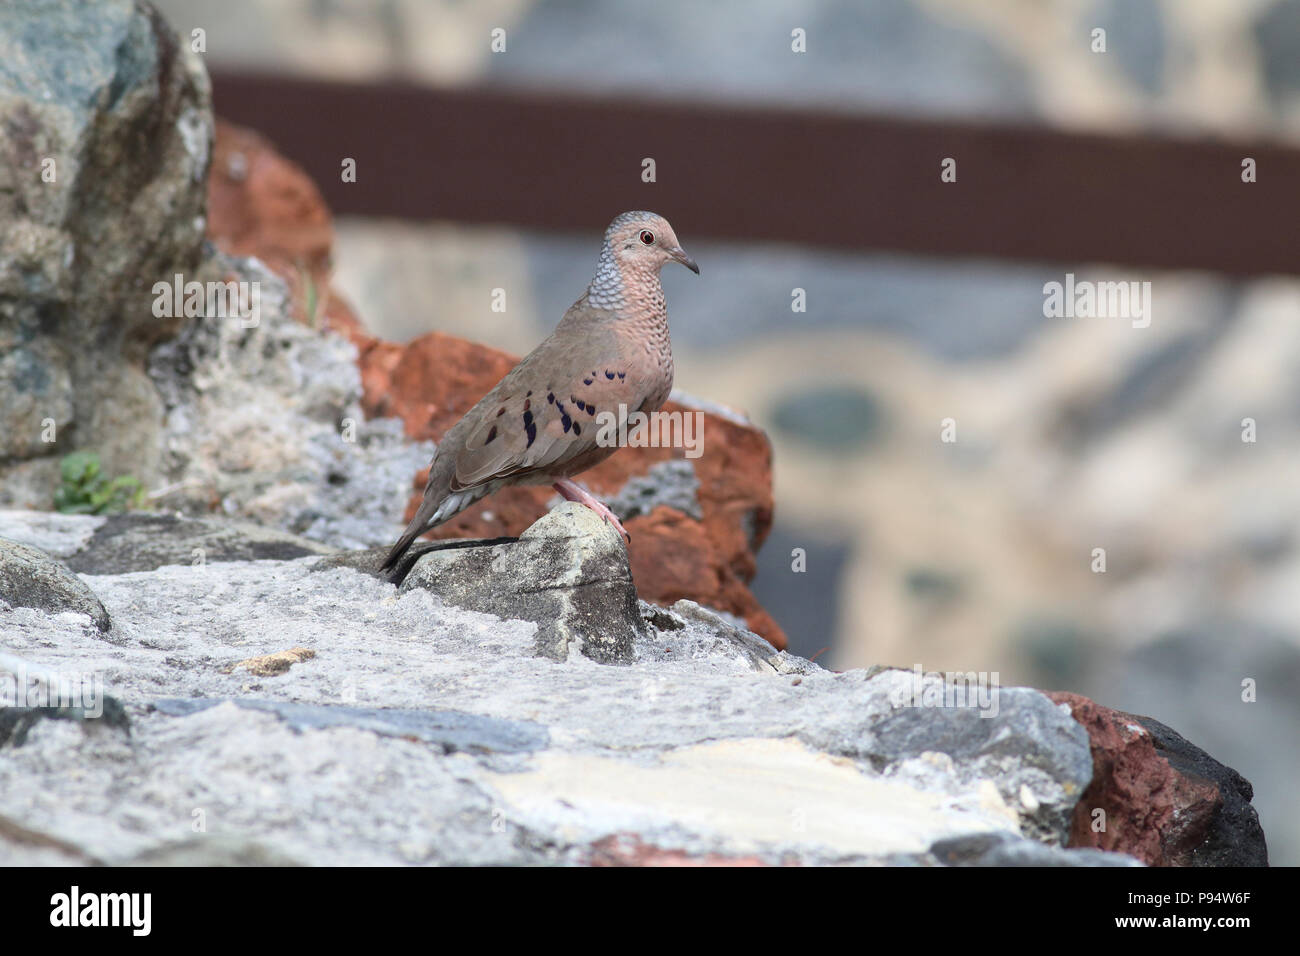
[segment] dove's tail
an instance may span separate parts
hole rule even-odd
[[[380,569],[385,573],[396,567],[414,542],[419,536],[453,517],[487,494],[488,488],[478,487],[448,494],[439,500],[426,497],[405,531],[390,551]]]

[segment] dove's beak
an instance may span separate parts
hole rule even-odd
[[[679,245],[669,252],[669,256],[675,261],[683,265],[698,275],[700,272],[698,265]]]

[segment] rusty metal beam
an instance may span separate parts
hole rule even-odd
[[[1275,143],[1090,135],[1001,124],[976,125],[781,109],[577,98],[483,88],[450,90],[392,83],[350,84],[277,76],[216,72],[213,78],[217,114],[260,131],[309,172],[337,213],[569,229],[601,229],[616,210],[646,207],[663,213],[692,235],[737,240],[774,240],[834,248],[1058,262],[1108,262],[1130,267],[1205,269],[1236,275],[1300,273],[1294,238],[1300,211],[1300,150]],[[1247,155],[1258,162],[1258,183],[1241,182],[1241,162]],[[940,182],[942,158],[957,159],[957,182]],[[358,182],[341,182],[342,158],[357,159]],[[645,156],[656,161],[657,183],[640,181]]]

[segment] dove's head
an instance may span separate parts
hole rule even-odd
[[[681,246],[672,228],[665,218],[653,213],[642,211],[625,212],[614,219],[605,232],[605,246],[623,273],[649,271],[657,274],[663,265],[671,261],[679,263],[699,275],[699,267]]]

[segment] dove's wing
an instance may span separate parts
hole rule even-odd
[[[564,474],[566,465],[581,457],[587,465],[602,446],[612,453],[616,446],[607,443],[608,431],[599,426],[608,419],[599,413],[614,413],[616,422],[643,405],[650,383],[644,359],[601,318],[599,322],[587,319],[585,302],[581,299],[567,314],[557,331],[524,359],[472,411],[455,458],[454,473],[449,490],[455,492],[500,479],[524,480],[529,474]]]

